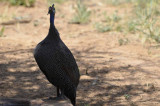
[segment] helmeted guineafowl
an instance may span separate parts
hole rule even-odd
[[[55,11],[54,5],[53,3],[52,7],[49,7],[50,21],[50,27],[49,32],[46,38],[37,45],[34,52],[34,56],[37,63],[41,71],[43,72],[50,83],[57,87],[57,97],[59,97],[63,95],[63,94],[70,99],[71,103],[75,106],[76,102],[76,91],[79,81],[80,77],[79,70],[74,57],[71,52],[63,42],[60,37],[58,32],[54,25]],[[60,95],[59,90],[60,88],[61,93]]]

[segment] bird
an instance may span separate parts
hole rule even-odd
[[[37,64],[44,75],[46,76],[47,80],[57,88],[57,97],[55,98],[59,98],[64,96],[68,98],[71,102],[73,106],[76,106],[76,95],[77,87],[79,83],[80,75],[79,69],[75,59],[72,53],[62,40],[60,37],[60,35],[57,29],[56,29],[54,21],[55,21],[55,13],[56,13],[55,9],[54,4],[53,5],[49,7],[48,14],[50,14],[50,26],[48,34],[41,42],[37,44],[36,48],[34,50],[34,57]]]

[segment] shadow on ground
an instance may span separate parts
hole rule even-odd
[[[140,75],[146,75],[148,74],[157,78],[158,80],[159,76],[155,74],[141,68],[140,66],[146,64],[145,61],[143,63],[136,66],[128,65],[123,65],[119,64],[120,60],[112,58],[107,59],[102,62],[101,59],[105,59],[104,55],[109,55],[114,57],[114,55],[123,55],[119,53],[103,52],[95,52],[91,50],[94,48],[90,48],[83,51],[79,51],[73,48],[72,51],[75,56],[81,71],[81,80],[78,88],[77,97],[77,101],[78,105],[87,105],[87,104],[100,106],[103,105],[133,105],[131,106],[142,104],[151,103],[151,101],[156,104],[160,102],[159,98],[160,98],[159,94],[160,88],[156,87],[153,83],[145,83],[145,79],[140,79],[143,77]],[[32,52],[33,52],[33,49],[18,49],[11,51],[5,51],[0,53],[0,57],[2,60],[0,63],[0,98],[21,98],[32,99],[43,98],[55,95],[55,88],[50,84],[48,82],[45,77],[38,68],[34,60]],[[117,65],[113,65],[115,61]],[[149,98],[145,96],[151,96]],[[157,94],[154,93],[158,92]]]
[[[78,94],[80,97],[78,98],[79,104],[80,105],[93,105],[97,106],[106,105],[112,105],[110,106],[116,105],[120,106],[129,105],[133,106],[140,105],[156,105],[160,103],[160,92],[159,94],[160,89],[156,84],[149,80],[160,79],[159,74],[153,72],[155,71],[151,71],[140,68],[144,66],[155,67],[155,66],[159,68],[159,66],[148,60],[139,60],[143,62],[136,65],[125,64],[121,62],[121,59],[113,58],[117,56],[124,57],[126,57],[122,54],[117,52],[96,52],[90,48],[85,50],[80,52],[81,51],[72,50],[79,61],[78,60],[79,66],[85,68],[80,71],[82,71],[81,82],[79,86],[79,90]],[[105,58],[105,55],[109,55],[109,59]],[[101,61],[102,59],[103,58],[107,59],[105,61]],[[101,65],[101,67],[98,66]],[[146,77],[143,76],[148,76]],[[147,97],[149,96],[150,98]]]
[[[54,88],[47,82],[45,77],[39,70],[34,60],[32,52],[33,52],[33,49],[18,49],[20,50],[2,52],[0,53],[0,57],[3,59],[1,63],[0,64],[0,87],[0,94],[1,98],[25,98],[30,99],[41,98],[54,95]]]

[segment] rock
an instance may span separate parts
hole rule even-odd
[[[15,99],[0,99],[0,106],[30,106],[30,101],[29,100]]]
[[[47,100],[37,99],[33,100],[17,99],[9,98],[11,99],[0,99],[0,106],[72,106],[70,102],[66,100],[61,101],[51,100]]]

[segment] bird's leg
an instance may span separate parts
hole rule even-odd
[[[60,96],[59,87],[57,87],[57,97],[59,97]]]
[[[64,94],[64,89],[61,89],[60,99],[61,98],[62,99],[66,99],[65,95]]]
[[[61,90],[61,94],[58,86],[57,89],[57,97],[49,97],[50,100],[62,100],[66,99],[65,95],[64,94],[64,90]]]
[[[60,96],[60,91],[58,86],[57,88],[57,97],[49,97],[50,100],[59,100]]]

